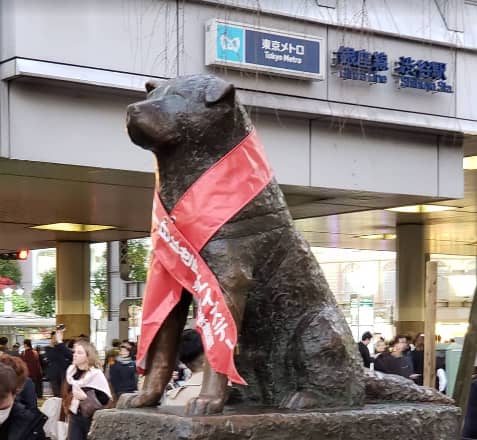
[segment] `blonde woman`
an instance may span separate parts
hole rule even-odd
[[[92,344],[84,340],[79,340],[74,344],[73,363],[67,369],[66,376],[69,398],[65,399],[67,403],[68,415],[68,440],[86,440],[91,423],[94,410],[106,406],[111,399],[111,392],[106,378],[103,373],[99,359],[96,350]]]

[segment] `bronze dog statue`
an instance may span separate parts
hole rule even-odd
[[[237,360],[239,371],[249,385],[239,389],[248,402],[287,408],[315,408],[348,407],[360,405],[364,397],[364,378],[356,347],[349,328],[307,243],[294,229],[293,222],[277,182],[273,179],[261,193],[217,232],[200,253],[218,279],[239,331],[240,354]],[[246,111],[238,101],[233,86],[214,76],[199,75],[177,78],[159,86],[147,83],[148,99],[128,107],[128,131],[133,142],[154,152],[159,165],[160,197],[169,213],[180,197],[208,168],[219,160],[251,131],[252,126]],[[141,393],[130,402],[130,406],[146,406],[156,404],[169,380],[174,366],[180,337],[186,318],[191,296],[184,290],[182,300],[175,308],[157,334],[148,354],[145,385]],[[200,397],[188,403],[188,414],[208,414],[222,411],[226,398],[227,378],[206,365]]]
[[[246,402],[292,409],[354,407],[364,402],[364,376],[360,358],[349,328],[307,243],[295,229],[282,193],[276,181],[272,179],[262,192],[221,228],[203,248],[201,254],[217,278],[238,329],[240,352],[236,358],[238,370],[249,386],[239,387],[239,393]],[[160,198],[169,213],[184,192],[208,169],[252,131],[252,124],[244,108],[237,99],[234,86],[210,74],[174,78],[160,85],[150,82],[146,86],[148,99],[128,107],[127,125],[129,134],[134,143],[153,152],[159,164]],[[185,323],[192,295],[184,290],[181,299],[157,333],[148,351],[145,383],[142,391],[133,398],[124,397],[118,405],[136,407],[156,405],[170,379],[175,363],[181,333]],[[206,364],[201,394],[187,404],[188,415],[200,415],[222,412],[227,394],[227,377],[214,371]]]

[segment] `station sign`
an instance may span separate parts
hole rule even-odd
[[[337,69],[339,77],[344,80],[349,79],[363,81],[371,83],[382,84],[387,83],[387,76],[382,73],[389,70],[387,53],[381,52],[371,52],[363,49],[359,50],[354,48],[341,46],[333,55],[331,66]]]
[[[363,81],[373,84],[388,84],[387,72],[389,71],[388,55],[384,52],[377,51],[371,52],[367,50],[350,47],[340,46],[333,54],[331,66],[340,79],[345,80]],[[446,68],[446,63],[432,60],[415,59],[407,56],[400,56],[393,64],[392,75],[398,88],[405,88],[418,89],[434,93],[453,93],[453,86],[447,83]]]
[[[434,92],[453,93],[452,85],[447,84],[446,69],[446,63],[427,60],[415,60],[410,57],[401,56],[395,63],[393,74],[398,80],[398,86],[401,88],[412,88],[425,90],[427,92]]]
[[[209,66],[226,66],[234,69],[260,72],[294,78],[313,80],[323,80],[325,76],[325,49],[323,39],[314,37],[225,21],[217,19],[213,19],[206,23],[206,57],[205,64]]]

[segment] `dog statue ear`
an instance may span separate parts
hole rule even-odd
[[[233,105],[235,98],[235,88],[233,84],[222,81],[214,81],[208,85],[205,91],[205,100],[206,106],[211,106],[220,102],[228,102]]]
[[[149,93],[153,90],[155,89],[160,85],[158,81],[154,80],[148,80],[145,85],[145,86],[147,93]]]

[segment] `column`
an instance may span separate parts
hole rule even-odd
[[[111,346],[112,340],[118,338],[122,340],[127,338],[127,320],[126,323],[126,331],[123,330],[124,323],[120,319],[120,304],[123,297],[122,293],[123,287],[123,283],[120,277],[120,242],[116,241],[108,243],[108,250],[109,254],[108,263],[108,272],[110,291],[108,318],[107,327],[107,342],[108,346]]]
[[[90,250],[89,243],[81,242],[57,242],[56,251],[56,268],[57,272],[56,279],[57,310],[56,319],[57,323],[64,323],[66,326],[65,338],[73,338],[82,334],[90,336]]]
[[[396,334],[410,334],[411,336],[424,331],[425,286],[425,267],[426,259],[424,237],[424,226],[420,224],[399,224],[396,228],[397,237],[396,238],[396,282],[397,286],[396,311],[396,318],[395,322],[396,330]]]

